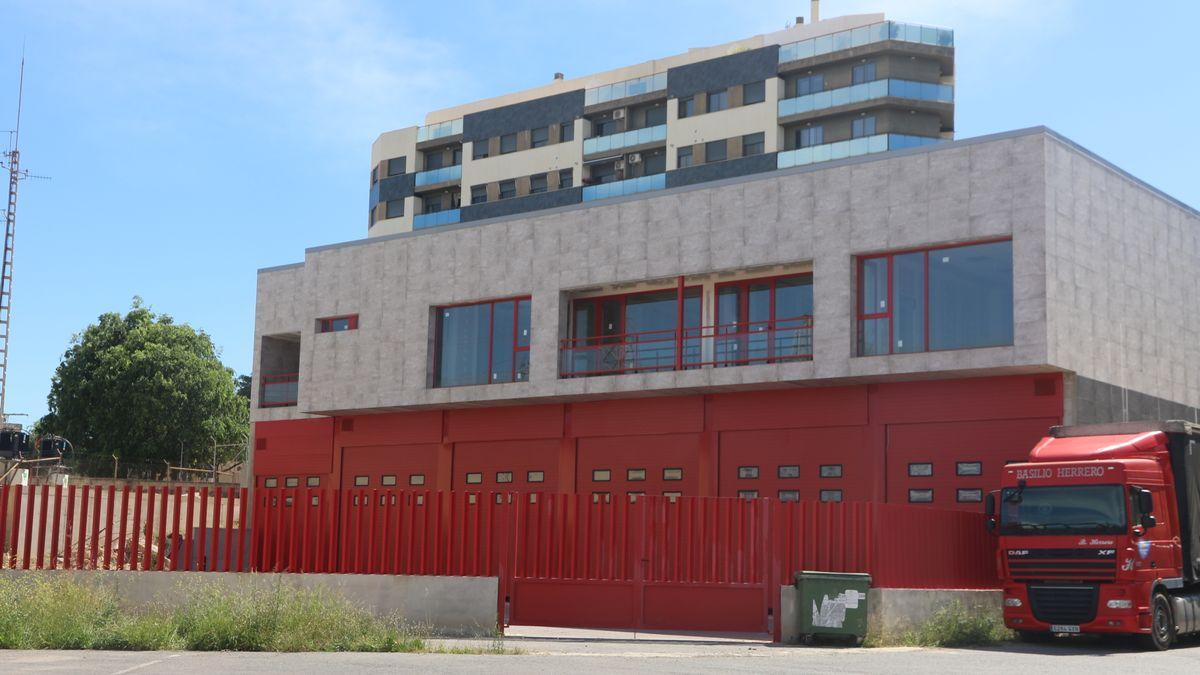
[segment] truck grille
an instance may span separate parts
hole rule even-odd
[[[1079,625],[1092,621],[1096,614],[1099,587],[1094,585],[1044,585],[1032,584],[1027,588],[1033,614],[1040,621],[1051,624]]]
[[[1115,549],[1082,548],[1078,549],[1010,549],[1005,552],[1011,578],[1017,581],[1066,580],[1086,580],[1109,581],[1115,579],[1117,562]]]

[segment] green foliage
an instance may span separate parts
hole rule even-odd
[[[956,601],[939,609],[923,624],[917,629],[898,635],[869,636],[865,644],[872,647],[889,646],[943,647],[981,646],[1012,639],[1014,633],[1005,627],[1002,618],[994,613],[981,608],[968,608]]]
[[[178,610],[131,614],[120,611],[115,594],[109,589],[75,581],[66,575],[50,575],[0,579],[0,649],[81,649],[160,650],[164,649],[264,651],[371,651],[408,652],[425,650],[425,642],[396,621],[381,621],[340,597],[327,592],[282,588],[233,594],[212,583],[199,585]]]
[[[233,371],[225,367],[208,335],[185,324],[175,324],[169,316],[153,313],[136,297],[128,314],[106,313],[73,338],[52,380],[48,401],[49,413],[37,423],[38,430],[67,437],[76,448],[119,456],[123,461],[179,459],[181,448],[193,454],[191,461],[209,463],[211,445],[238,443],[247,436],[249,415],[248,406],[238,395]],[[228,448],[220,459],[227,460],[239,455],[237,448]]]

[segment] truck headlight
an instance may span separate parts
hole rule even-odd
[[[1109,609],[1127,609],[1132,607],[1132,600],[1128,599],[1109,599],[1106,604]]]
[[[1023,604],[1020,598],[1012,597],[1008,597],[1004,599],[1004,606],[1009,607],[1021,607]]]

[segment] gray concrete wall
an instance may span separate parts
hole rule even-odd
[[[1046,141],[1046,306],[1048,363],[1095,381],[1147,397],[1192,407],[1200,406],[1200,314],[1192,310],[1200,293],[1200,214],[1160,193],[1066,141],[1051,137]],[[1084,384],[1081,420],[1101,421],[1094,417],[1111,408],[1111,395],[1097,390],[1089,397]],[[1134,419],[1158,412],[1158,406],[1135,402]]]
[[[46,571],[0,570],[0,575],[8,579],[53,575],[68,576],[78,582],[113,589],[121,608],[137,611],[160,607],[175,607],[185,602],[189,595],[205,584],[217,585],[233,594],[281,588],[321,589],[340,595],[352,603],[380,617],[401,616],[407,621],[420,624],[441,635],[480,636],[493,634],[497,627],[497,606],[498,580],[494,577],[397,576],[381,575],[279,574],[101,571]]]
[[[307,412],[360,411],[505,401],[557,400],[585,396],[779,386],[786,382],[835,383],[928,374],[945,376],[1047,370],[1045,241],[1047,133],[1032,131],[831,163],[448,228],[309,250],[303,267],[260,273],[257,336],[285,330],[301,330],[300,400],[298,408],[255,412],[256,421]],[[726,270],[741,270],[812,261],[814,271],[815,318],[813,362],[569,379],[558,378],[559,319],[565,291]],[[854,256],[864,253],[1006,236],[1014,237],[1015,339],[1013,346],[876,357],[854,356]],[[440,389],[428,388],[432,306],[532,294],[532,364],[529,382]],[[358,312],[360,330],[313,336],[313,317]]]
[[[900,635],[918,628],[932,617],[935,611],[959,602],[967,611],[993,615],[1000,619],[1002,615],[1002,590],[924,589],[887,589],[873,588],[868,591],[867,605],[868,613],[868,632],[872,635]],[[799,594],[795,586],[781,586],[780,618],[782,631],[781,638],[784,643],[797,643],[801,639],[797,612],[804,610],[799,605]]]

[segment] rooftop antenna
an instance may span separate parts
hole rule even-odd
[[[8,415],[6,411],[6,391],[11,311],[11,298],[13,274],[13,259],[17,198],[19,181],[31,178],[46,178],[42,176],[35,176],[20,168],[19,134],[23,99],[23,74],[25,62],[23,45],[20,68],[16,122],[14,130],[10,132],[9,147],[4,153],[0,164],[0,168],[7,168],[9,176],[7,204],[4,213],[4,238],[2,263],[0,263],[0,424],[8,424]]]

